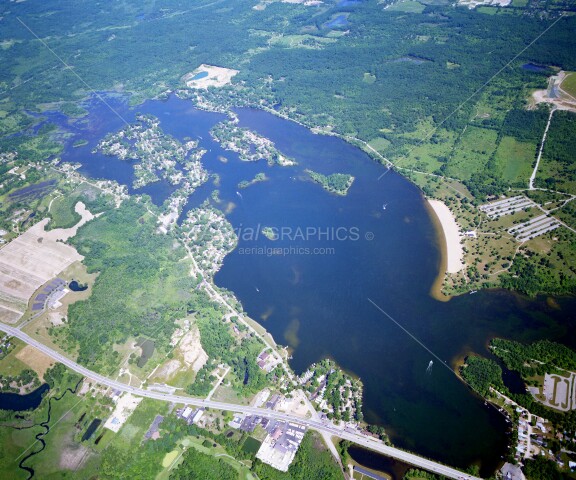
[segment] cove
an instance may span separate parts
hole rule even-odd
[[[532,300],[501,290],[485,291],[440,302],[428,295],[441,263],[441,245],[420,190],[393,170],[388,172],[362,151],[336,137],[315,135],[304,127],[259,110],[237,109],[241,124],[271,139],[282,153],[298,161],[297,167],[270,167],[264,162],[243,162],[211,140],[208,129],[226,116],[194,109],[190,103],[173,97],[166,101],[151,101],[131,109],[123,99],[115,99],[112,106],[131,122],[136,112],[155,114],[163,130],[179,139],[196,138],[207,152],[202,161],[209,172],[219,175],[220,208],[230,206],[227,218],[236,229],[270,227],[316,231],[304,238],[287,235],[274,242],[262,235],[252,239],[241,239],[237,248],[227,256],[214,283],[235,292],[248,314],[272,333],[277,342],[292,347],[292,366],[299,374],[313,362],[326,357],[334,358],[343,369],[361,378],[364,384],[364,411],[367,422],[384,425],[395,445],[461,468],[479,462],[483,475],[493,474],[506,450],[507,424],[502,416],[478,397],[454,374],[455,365],[471,352],[487,354],[487,342],[495,335],[527,342],[545,337],[575,346],[576,339],[566,334],[576,325],[574,298],[558,298],[559,309],[551,309],[543,298]],[[109,178],[130,185],[133,178],[132,165],[114,158],[90,154],[92,147],[106,134],[124,126],[115,115],[99,103],[93,101],[84,106],[91,112],[82,124],[60,126],[72,134],[61,160],[82,163],[82,173],[99,178]],[[338,172],[352,175],[356,178],[346,198],[330,194],[308,179],[306,168],[326,175]],[[145,190],[158,205],[170,194],[170,186],[160,181]],[[187,210],[208,198],[215,186],[209,182],[189,197]],[[264,171],[269,180],[245,188],[238,197],[238,183]],[[281,247],[286,254],[250,253],[254,247]],[[72,143],[79,138],[88,139],[88,145],[73,149]],[[330,236],[336,230],[359,235]],[[401,329],[399,324],[421,342],[421,345]],[[392,321],[376,307],[381,308],[397,322]],[[434,367],[426,372],[431,359]]]
[[[0,393],[0,410],[21,411],[36,409],[40,404],[44,395],[50,388],[48,384],[44,384],[28,394],[24,395],[13,393]]]

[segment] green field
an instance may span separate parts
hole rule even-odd
[[[414,169],[425,172],[435,172],[444,165],[446,160],[452,152],[457,135],[455,133],[440,129],[434,133],[432,141],[418,143],[407,148],[406,156],[395,159],[394,163],[400,167]]]
[[[68,228],[73,226],[81,220],[81,217],[74,209],[77,199],[75,196],[71,197],[67,195],[54,198],[50,206],[50,214],[52,218],[47,227],[50,229],[61,228]]]
[[[15,356],[24,348],[25,344],[18,339],[12,338],[11,343],[16,347],[10,351],[8,355],[1,360],[0,361],[0,373],[4,375],[17,376],[21,372],[26,369],[31,368],[24,363]]]
[[[417,13],[421,13],[425,9],[425,5],[416,1],[406,0],[395,3],[386,9],[389,11],[395,12]]]
[[[468,126],[456,143],[453,154],[448,163],[446,171],[447,175],[461,179],[469,179],[473,173],[483,171],[491,156],[495,152],[498,133],[494,130],[472,126]]]
[[[570,95],[574,97],[576,97],[576,73],[572,72],[574,73],[569,73],[562,83],[560,88]]]
[[[518,141],[515,138],[506,136],[501,141],[495,153],[495,161],[499,172],[504,180],[512,184],[523,185],[527,183],[532,171],[537,146],[531,143]]]
[[[256,439],[252,437],[248,437],[245,441],[242,447],[245,452],[255,454],[261,446],[261,442]]]

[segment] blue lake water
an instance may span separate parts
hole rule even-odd
[[[22,411],[35,409],[39,406],[45,393],[49,390],[49,384],[44,384],[33,391],[25,395],[21,395],[14,393],[0,393],[0,409],[14,411]]]
[[[311,363],[325,357],[333,358],[346,370],[361,377],[365,385],[364,406],[366,421],[384,425],[396,445],[459,467],[480,462],[483,474],[493,473],[506,449],[505,418],[471,392],[452,372],[452,364],[470,352],[486,353],[487,340],[496,335],[528,341],[544,337],[572,343],[576,340],[565,334],[576,326],[574,299],[558,299],[559,310],[550,309],[543,298],[532,301],[501,290],[461,296],[443,304],[428,295],[441,263],[438,237],[422,195],[415,186],[392,170],[377,181],[386,170],[360,150],[335,137],[315,135],[303,127],[258,110],[238,109],[240,124],[273,140],[281,152],[298,160],[295,167],[268,166],[265,162],[241,162],[236,154],[224,150],[209,137],[209,129],[226,116],[194,109],[189,102],[171,98],[167,101],[150,101],[132,110],[118,97],[112,105],[130,122],[137,111],[158,116],[164,131],[183,141],[186,136],[197,140],[208,152],[202,159],[207,170],[220,176],[219,185],[205,184],[190,197],[187,208],[192,208],[208,198],[213,189],[218,188],[222,202],[218,207],[229,210],[228,219],[241,234],[238,248],[227,256],[223,267],[214,279],[218,285],[234,291],[250,316],[263,324],[279,343],[289,345],[293,352],[292,367],[300,373]],[[134,176],[131,164],[89,152],[105,134],[123,127],[122,121],[97,101],[86,105],[91,114],[80,124],[62,125],[74,134],[61,159],[83,163],[82,172],[90,176],[115,179],[130,186]],[[325,174],[338,172],[352,174],[356,178],[346,198],[330,194],[307,178],[306,167]],[[284,229],[287,235],[273,243],[261,234],[256,238],[241,233],[268,226]],[[173,187],[162,181],[144,189],[158,205],[168,197]],[[237,194],[239,181],[251,179],[261,171],[270,179],[242,190],[241,198]],[[438,356],[434,357],[373,305],[376,304]],[[70,145],[79,138],[87,139],[88,145],[74,149]],[[270,254],[270,247],[286,248],[286,255]],[[426,371],[431,359],[434,363],[431,373]]]
[[[207,73],[209,72],[203,71],[198,73],[190,80],[198,80],[206,77],[210,74]]]
[[[347,16],[346,14],[342,14],[338,15],[323,25],[327,28],[335,28],[344,27],[348,25],[348,21]]]
[[[527,64],[523,64],[521,68],[528,71],[540,73],[545,72],[550,72],[550,69],[546,66],[537,65],[532,63],[525,63]]]

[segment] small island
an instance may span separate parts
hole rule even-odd
[[[305,171],[310,177],[314,181],[322,186],[328,192],[343,196],[347,195],[348,191],[352,184],[355,178],[351,175],[339,173],[329,175],[325,175],[306,169]]]
[[[75,140],[72,145],[73,148],[78,148],[84,146],[88,144],[88,141],[85,139],[77,139],[79,140]]]
[[[273,241],[277,240],[278,236],[276,231],[274,228],[270,227],[263,227],[262,230],[263,235],[270,240]]]
[[[210,134],[215,141],[221,144],[222,148],[239,153],[239,158],[243,161],[258,161],[264,158],[269,165],[292,166],[296,165],[296,161],[284,155],[277,149],[272,141],[246,128],[238,127],[239,119],[235,114],[230,114],[230,119],[226,121],[218,123],[210,130]]]
[[[238,183],[238,185],[237,185],[239,189],[244,189],[254,184],[268,180],[268,177],[263,172],[259,172],[261,173],[256,174],[254,178],[250,180],[244,180]]]

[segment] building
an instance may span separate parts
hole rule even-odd
[[[521,470],[519,466],[509,463],[505,463],[500,470],[504,479],[507,480],[525,480],[525,477]]]
[[[306,427],[297,423],[277,421],[270,421],[267,426],[268,435],[260,447],[256,455],[261,461],[268,464],[274,468],[286,472],[293,460],[306,431]]]

